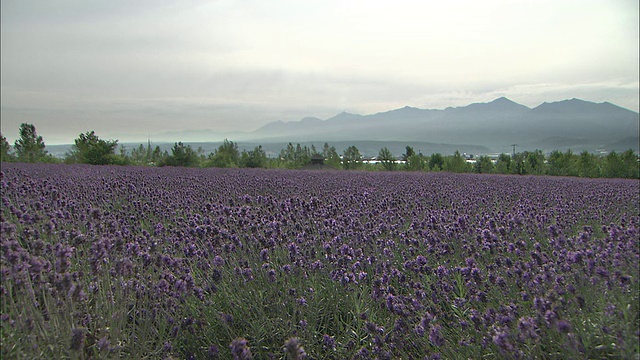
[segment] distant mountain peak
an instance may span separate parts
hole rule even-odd
[[[335,120],[341,121],[351,119],[360,118],[363,116],[362,115],[346,112],[348,111],[342,111],[342,112],[326,120],[327,121],[337,121]]]
[[[450,107],[445,110],[452,111],[497,111],[501,112],[508,111],[515,111],[522,112],[531,109],[526,106],[515,102],[505,97],[500,97],[490,102],[484,103],[473,103],[469,105],[461,107],[456,107],[454,108]]]
[[[503,96],[502,96],[490,102],[490,104],[512,104],[521,105],[517,103]]]
[[[595,103],[575,98],[542,104],[532,109],[502,96],[488,102],[481,102],[459,107],[436,110],[422,109],[408,106],[374,114],[361,115],[343,111],[325,120],[308,117],[298,121],[269,123],[251,134],[254,139],[290,139],[331,141],[370,140],[425,141],[455,144],[475,144],[489,147],[496,146],[498,151],[506,144],[516,143],[531,146],[576,146],[589,143],[606,144],[615,142],[638,131],[638,113],[605,102]],[[554,140],[545,142],[545,138]]]

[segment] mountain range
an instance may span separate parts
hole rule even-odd
[[[286,122],[280,121],[269,123],[251,133],[245,133],[243,137],[266,142],[341,141],[416,141],[441,144],[462,144],[482,146],[500,152],[516,143],[521,150],[531,149],[554,150],[571,149],[592,151],[599,149],[622,151],[630,148],[638,152],[639,114],[607,102],[597,103],[576,99],[547,103],[531,108],[502,97],[487,103],[476,103],[461,107],[452,107],[441,110],[435,110],[407,107],[369,115],[362,115],[343,112],[326,120],[310,117],[298,121]]]

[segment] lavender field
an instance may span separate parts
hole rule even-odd
[[[618,180],[433,173],[156,168],[2,163],[1,180],[1,358],[23,358],[197,358],[422,359],[537,358],[636,358],[639,353],[639,180]]]

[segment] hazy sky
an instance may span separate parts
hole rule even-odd
[[[148,135],[180,130],[209,129],[220,132],[253,130],[275,120],[294,121],[309,115],[325,119],[343,111],[366,114],[408,106],[436,109],[490,101],[502,95],[527,106],[575,97],[594,102],[608,101],[637,112],[639,107],[639,28],[637,0],[516,0],[450,1],[248,0],[224,1],[92,0],[1,0],[1,131],[12,144],[21,122],[33,123],[47,144],[70,143],[81,133],[94,129],[100,137],[131,141],[145,141]]]

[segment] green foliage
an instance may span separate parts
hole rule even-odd
[[[501,153],[498,158],[496,165],[496,172],[502,174],[507,174],[509,173],[512,166],[511,163],[511,158],[508,154]]]
[[[42,136],[38,136],[34,125],[25,123],[22,123],[20,127],[20,138],[14,142],[14,148],[16,153],[17,161],[22,162],[27,162],[32,163],[45,161],[48,156]]]
[[[317,151],[314,145],[310,147],[289,143],[286,148],[280,151],[280,156],[270,160],[260,145],[249,151],[238,152],[238,144],[225,139],[218,149],[205,157],[201,148],[196,151],[181,142],[175,143],[170,155],[158,146],[152,151],[150,142],[145,148],[142,144],[131,150],[130,156],[122,146],[119,154],[115,154],[118,140],[102,140],[92,130],[78,136],[71,152],[65,157],[65,162],[70,163],[133,165],[143,166],[232,167],[286,168],[293,169],[300,168],[308,164],[313,154],[322,154],[325,164],[334,168],[374,170],[381,168],[390,172],[398,168],[393,155],[387,147],[382,148],[377,155],[381,165],[364,164],[362,155],[355,146],[348,147],[341,158],[335,148],[325,142],[321,152]],[[463,172],[565,176],[621,178],[640,179],[639,156],[631,149],[621,153],[612,152],[605,156],[598,156],[585,151],[577,155],[570,150],[563,152],[556,150],[550,153],[547,158],[541,150],[527,151],[510,155],[501,153],[495,163],[488,156],[480,156],[472,167],[457,150],[452,156],[443,156],[437,152],[428,157],[417,153],[411,146],[407,146],[402,158],[405,162],[404,169],[410,171],[437,171],[444,170],[457,173]],[[0,160],[4,162],[18,161],[23,162],[40,162],[55,163],[61,161],[46,152],[43,138],[37,135],[35,125],[23,123],[20,128],[20,138],[16,140],[12,150],[6,138],[0,134]]]
[[[456,151],[453,156],[447,157],[445,161],[443,170],[456,173],[468,172],[468,166],[465,160],[459,152],[460,151]]]
[[[532,152],[524,152],[524,173],[529,174],[540,175],[545,173],[545,157],[541,150],[536,150]]]
[[[391,152],[386,146],[379,151],[378,158],[384,170],[391,171],[395,170],[396,168],[395,158]]]
[[[289,143],[286,148],[280,151],[280,158],[285,164],[285,168],[295,169],[307,165],[310,161],[314,150],[313,150],[306,146],[302,146],[299,143],[294,146],[292,143]]]
[[[609,153],[604,159],[603,170],[604,176],[610,178],[640,178],[639,160],[637,155],[630,149],[621,154],[614,152]]]
[[[345,170],[349,170],[360,169],[362,165],[363,161],[362,156],[356,146],[350,146],[344,151],[342,160],[343,166]]]
[[[439,153],[436,153],[431,155],[428,163],[429,168],[433,171],[439,171],[443,169],[444,165],[444,160],[443,156]]]
[[[268,160],[266,154],[261,145],[254,147],[254,150],[248,151],[243,151],[241,155],[241,166],[248,168],[265,168]]]
[[[636,179],[640,178],[640,158],[633,152],[634,151],[630,149],[621,154],[621,159],[623,164],[624,172],[622,177],[627,178],[631,178]]]
[[[549,155],[548,162],[548,174],[556,176],[578,176],[578,157],[573,154],[571,150],[567,150],[565,153],[555,150]]]
[[[580,155],[578,165],[578,175],[581,177],[595,178],[600,176],[600,170],[598,165],[598,161],[596,156],[584,150]]]
[[[215,152],[210,154],[206,162],[205,163],[205,167],[213,167],[226,168],[239,167],[240,163],[240,153],[237,144],[232,141],[225,139],[223,143],[218,148]]]
[[[145,148],[142,143],[138,147],[133,149],[129,158],[130,163],[133,165],[137,165],[142,166],[151,165],[151,145],[149,144]]]
[[[337,169],[341,167],[341,160],[339,155],[336,150],[333,146],[329,147],[328,143],[324,143],[322,154],[322,155],[325,159],[325,164]]]
[[[171,166],[190,167],[194,167],[198,165],[199,159],[197,153],[192,149],[190,145],[185,145],[181,142],[179,142],[174,144],[171,155],[165,157],[161,162],[161,166]]]
[[[0,161],[5,162],[10,162],[15,161],[15,157],[14,156],[11,152],[11,147],[6,138],[0,133]]]
[[[415,153],[409,156],[408,156],[405,164],[405,168],[410,171],[422,171],[427,169],[428,165],[425,157],[421,154],[415,154]]]
[[[494,173],[495,171],[495,166],[491,160],[488,156],[480,156],[476,161],[475,165],[474,166],[474,171],[477,173]]]
[[[116,155],[115,150],[117,146],[117,140],[104,140],[99,138],[93,130],[79,135],[75,142],[71,152],[67,157],[67,162],[72,162],[96,165],[105,165],[116,164],[123,165],[127,163],[124,157]]]
[[[415,153],[414,149],[410,146],[406,146],[406,148],[405,152],[402,156],[402,160],[406,162],[408,161],[411,156],[415,155]]]
[[[526,173],[525,170],[525,155],[522,153],[516,153],[512,155],[511,159],[512,159],[511,163],[510,172],[512,174],[520,175],[524,175]]]

